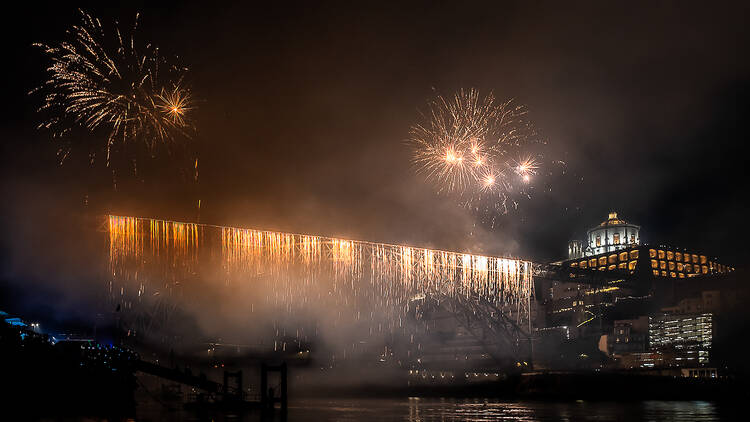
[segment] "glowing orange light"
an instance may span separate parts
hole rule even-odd
[[[446,161],[450,163],[455,162],[457,158],[456,157],[455,153],[451,150],[448,150],[446,153]]]
[[[535,171],[538,167],[537,162],[530,158],[527,158],[519,163],[516,169],[517,173],[521,176],[526,183],[530,180],[530,175],[535,174]]]

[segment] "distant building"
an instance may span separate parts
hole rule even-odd
[[[705,255],[679,248],[641,244],[640,227],[626,222],[618,217],[616,212],[611,212],[607,220],[588,230],[586,241],[574,240],[569,243],[568,254],[570,258],[562,264],[574,268],[603,270],[623,270],[633,274],[637,268],[649,268],[654,277],[684,278],[712,274],[732,272],[734,268],[718,263],[716,259]]]
[[[664,352],[669,351],[674,353],[675,366],[693,366],[697,364],[708,364],[713,338],[713,316],[710,312],[701,314],[657,314],[649,317],[649,347],[651,351],[659,351]]]
[[[734,268],[718,263],[715,258],[678,248],[660,246],[638,245],[622,246],[617,252],[610,253],[608,252],[565,261],[561,264],[574,268],[589,269],[604,271],[620,270],[633,275],[638,268],[646,268],[654,277],[675,278],[686,278],[704,275],[721,274],[732,272]]]
[[[554,276],[539,279],[535,287],[535,296],[543,308],[546,328],[536,325],[539,336],[546,339],[559,338],[561,342],[587,342],[598,338],[598,349],[617,360],[622,367],[668,368],[706,365],[710,348],[706,340],[695,342],[672,338],[672,326],[676,324],[688,330],[688,324],[683,326],[675,322],[663,323],[664,318],[678,318],[685,315],[715,315],[731,298],[721,296],[714,282],[725,279],[735,269],[719,262],[717,258],[697,251],[643,242],[641,227],[627,222],[612,211],[605,221],[588,230],[585,239],[571,241],[568,246],[568,260],[550,263],[558,269]],[[659,309],[668,316],[656,315],[650,320],[646,316]],[[666,323],[671,330],[660,331]],[[657,343],[650,343],[650,337],[654,337]]]
[[[574,240],[569,243],[569,259],[573,259],[605,253],[612,252],[631,247],[636,245],[640,245],[640,227],[636,225],[630,224],[618,217],[616,212],[610,212],[607,220],[595,227],[587,230],[586,241]]]
[[[649,320],[647,316],[643,316],[635,319],[621,320],[614,321],[613,335],[610,337],[611,345],[609,348],[612,354],[634,353],[645,352],[647,349],[647,341],[649,330]]]
[[[699,368],[681,368],[681,377],[698,378],[717,378],[717,368],[708,368],[703,367]]]

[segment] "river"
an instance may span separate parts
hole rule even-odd
[[[410,398],[399,399],[303,399],[291,401],[286,421],[335,421],[339,422],[398,421],[420,422],[439,421],[688,421],[742,420],[736,412],[737,407],[705,401],[641,401],[627,402],[605,401],[505,401],[493,399]],[[168,411],[150,407],[138,410],[138,420],[150,421],[161,420],[193,421],[204,420],[229,420],[240,421],[283,420],[278,411],[271,417],[263,419],[257,412],[243,415],[198,415],[181,411]]]

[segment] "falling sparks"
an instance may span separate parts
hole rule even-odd
[[[151,297],[184,286],[207,268],[221,268],[227,287],[239,291],[249,287],[253,293],[244,299],[255,309],[261,306],[279,307],[293,313],[314,305],[340,310],[338,324],[345,324],[356,316],[368,313],[389,316],[376,322],[394,328],[415,297],[448,297],[479,298],[498,304],[510,304],[526,301],[533,291],[531,262],[521,260],[310,235],[216,226],[130,217],[109,216],[110,265],[112,276],[110,291],[115,300],[132,303],[132,298]]]
[[[452,98],[438,97],[430,102],[428,113],[423,115],[423,121],[413,126],[410,131],[410,142],[415,148],[414,162],[419,172],[436,185],[438,191],[457,195],[466,206],[474,207],[480,201],[490,201],[495,209],[507,211],[506,204],[510,196],[523,190],[519,185],[529,183],[539,164],[531,157],[518,162],[513,159],[524,152],[529,144],[537,141],[537,135],[532,125],[526,120],[527,111],[524,106],[514,104],[512,100],[501,103],[497,102],[492,94],[483,97],[475,90],[461,90]]]
[[[104,145],[90,146],[88,153],[92,160],[98,149],[105,152],[108,167],[113,154],[143,144],[151,154],[158,145],[169,145],[192,137],[193,127],[189,116],[193,109],[191,91],[183,85],[186,68],[171,64],[159,54],[159,49],[148,42],[142,46],[136,38],[138,15],[130,33],[123,32],[116,23],[108,33],[99,19],[81,11],[81,23],[67,31],[67,40],[54,45],[38,44],[50,61],[47,71],[49,78],[43,85],[32,92],[42,92],[44,103],[38,110],[46,117],[39,127],[51,130],[55,138],[62,138],[75,127],[82,127],[93,133],[102,134],[92,138],[104,140]],[[57,153],[62,163],[70,153],[71,145],[65,143]]]

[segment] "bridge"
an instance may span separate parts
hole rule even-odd
[[[397,336],[413,340],[436,330],[435,315],[450,315],[455,323],[481,341],[482,355],[498,362],[513,361],[531,341],[531,305],[534,288],[534,277],[563,279],[580,270],[534,263],[525,260],[330,237],[135,217],[109,215],[106,222],[109,248],[109,272],[108,289],[110,297],[122,310],[124,324],[129,333],[140,337],[170,326],[171,320],[183,307],[184,302],[199,302],[213,291],[224,292],[228,301],[252,315],[255,321],[272,316],[274,326],[296,329],[295,341],[299,344],[318,328],[300,321],[299,314],[323,319],[321,326],[333,327],[354,337],[366,332],[367,338]],[[609,273],[585,278],[590,283],[604,283],[618,274]],[[339,355],[356,353],[360,339],[351,341],[351,349],[338,350]],[[422,349],[418,339],[415,350]]]

